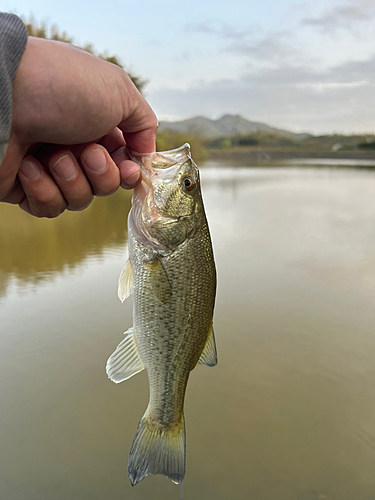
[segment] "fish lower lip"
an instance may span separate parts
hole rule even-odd
[[[142,205],[145,199],[148,195],[151,187],[149,183],[144,180],[144,178],[142,178],[142,180],[140,184],[134,188],[134,192],[133,194],[134,198],[137,198],[141,201]]]

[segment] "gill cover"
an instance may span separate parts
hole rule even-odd
[[[160,153],[140,154],[128,149],[129,157],[141,167],[142,175],[142,181],[139,186],[135,188],[133,196],[132,221],[132,228],[140,241],[160,253],[168,254],[187,239],[193,230],[195,223],[198,197],[200,196],[200,185],[198,168],[191,157],[189,144],[185,144],[177,149]]]

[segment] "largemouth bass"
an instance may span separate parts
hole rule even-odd
[[[125,337],[108,360],[106,369],[109,378],[117,384],[146,368],[150,389],[149,405],[138,426],[130,452],[128,470],[131,484],[135,485],[148,475],[157,474],[165,475],[177,484],[183,481],[185,473],[185,427],[183,411],[185,392],[190,372],[199,363],[213,366],[218,363],[212,323],[216,286],[216,274],[211,241],[200,188],[199,171],[190,154],[190,146],[186,144],[175,150],[146,155],[130,152],[130,158],[141,166],[142,182],[134,191],[132,208],[128,216],[129,259],[120,277],[119,284],[119,297],[123,301],[134,291],[133,327],[125,333]]]

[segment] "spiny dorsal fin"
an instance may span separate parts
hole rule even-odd
[[[131,377],[144,369],[144,365],[137,348],[134,337],[133,328],[130,328],[125,332],[126,338],[119,344],[114,352],[107,361],[106,370],[108,376],[114,383],[119,383]]]
[[[119,279],[118,286],[118,297],[123,303],[125,299],[129,297],[133,290],[133,271],[132,264],[129,258],[125,266],[122,271]]]
[[[212,325],[211,325],[206,343],[202,353],[199,359],[198,364],[204,364],[211,367],[217,365],[217,355],[216,344]]]

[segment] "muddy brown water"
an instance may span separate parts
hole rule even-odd
[[[186,397],[187,471],[184,486],[184,500],[373,500],[375,496],[375,170],[305,166],[299,169],[295,162],[288,168],[232,168],[212,162],[202,171],[203,190],[218,269],[218,293],[214,325],[220,362],[214,369],[199,365],[191,374]],[[134,433],[147,404],[148,386],[145,372],[117,386],[107,379],[104,369],[106,360],[131,324],[132,301],[121,304],[117,297],[117,280],[125,261],[126,219],[130,204],[130,194],[121,191],[110,198],[96,200],[91,208],[81,213],[68,213],[53,221],[33,219],[12,206],[0,204],[0,498],[6,500],[178,500],[179,489],[164,477],[149,477],[132,489],[127,476],[127,459]]]

